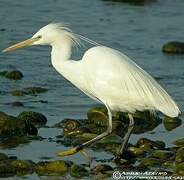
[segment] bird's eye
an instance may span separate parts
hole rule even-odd
[[[43,37],[40,35],[37,36],[38,40],[39,39]]]

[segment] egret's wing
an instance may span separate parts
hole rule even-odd
[[[176,104],[163,88],[147,73],[137,65],[125,55],[113,49],[106,47],[101,46],[95,47],[87,51],[84,56],[83,59],[87,65],[86,64],[87,69],[85,70],[86,74],[86,80],[87,86],[86,90],[102,101],[108,103],[113,108],[119,110],[125,110],[132,112],[136,110],[153,109],[159,110],[165,114],[172,117],[176,117],[180,113],[179,109]]]

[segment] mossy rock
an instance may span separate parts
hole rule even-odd
[[[21,90],[14,90],[10,92],[12,94],[10,95],[17,96],[24,96],[25,94],[25,92]]]
[[[175,162],[170,160],[168,160],[163,163],[161,168],[173,171],[175,170]]]
[[[85,176],[89,176],[89,173],[83,166],[79,165],[73,164],[70,169],[70,172],[71,176],[78,178],[81,178]]]
[[[39,174],[60,174],[62,175],[67,173],[69,169],[69,168],[68,164],[64,161],[60,160],[55,160],[57,161],[53,161],[47,162],[48,161],[42,162],[40,162],[36,164],[35,169],[36,173]]]
[[[27,160],[13,160],[10,164],[12,167],[16,169],[16,171],[32,171],[34,168],[35,163],[31,162],[33,161]]]
[[[78,120],[70,119],[64,119],[62,123],[63,129],[64,130],[64,134],[67,135],[68,133],[72,133],[70,132],[77,130],[80,126],[81,128],[81,124]]]
[[[4,178],[11,177],[16,175],[16,170],[10,166],[10,164],[4,161],[5,162],[0,162],[0,178]]]
[[[163,121],[165,129],[169,131],[170,131],[178,127],[182,124],[182,120],[178,118],[173,118],[165,116],[164,121]]]
[[[26,130],[26,124],[18,119],[18,118],[11,116],[8,115],[2,112],[0,112],[0,135],[3,136],[9,136],[20,135],[18,136],[25,135],[27,133]]]
[[[128,150],[133,156],[137,157],[141,157],[145,156],[146,153],[143,149],[135,147],[129,147]]]
[[[170,151],[160,150],[155,150],[154,152],[153,150],[152,156],[159,159],[164,160],[166,160],[175,155],[174,154],[174,153]]]
[[[24,111],[22,112],[17,116],[19,120],[20,119],[22,121],[33,124],[33,125],[37,126],[41,126],[46,124],[47,120],[47,118],[42,114],[37,112],[31,111]]]
[[[184,147],[184,138],[180,138],[182,139],[175,140],[173,143],[175,145],[180,147]]]
[[[151,140],[147,138],[141,138],[137,141],[136,146],[138,147],[142,146],[140,145],[148,144],[152,147],[156,149],[164,149],[165,147],[165,143],[162,141],[157,141],[159,140],[155,141]]]
[[[184,147],[182,147],[178,149],[176,155],[176,159],[175,159],[177,163],[181,163],[184,162]]]
[[[22,72],[21,72],[17,70],[12,70],[14,71],[4,71],[0,72],[0,76],[3,76],[9,79],[15,80],[19,80],[23,78],[23,76]]]
[[[103,173],[103,174],[109,172],[109,171],[113,171],[113,169],[110,165],[104,164],[100,164],[96,165],[92,170],[93,175],[94,174]]]
[[[164,53],[168,53],[179,54],[183,54],[184,52],[184,42],[172,41],[170,42],[169,42],[163,45],[162,50]]]
[[[7,160],[8,158],[8,156],[6,154],[2,153],[0,153],[0,161]]]
[[[11,103],[13,105],[11,106],[19,107],[23,107],[25,105],[21,102],[19,101],[15,101]]]
[[[91,109],[87,112],[87,118],[88,116],[89,123],[94,124],[99,126],[103,126],[107,127],[108,123],[108,119],[107,110],[105,107],[95,107]]]
[[[179,175],[184,176],[184,162],[180,163],[177,163],[176,165],[176,169],[177,175]]]
[[[28,88],[24,88],[24,90],[25,94],[30,95],[34,95],[46,92],[48,91],[48,89],[40,87],[26,87]]]
[[[161,166],[162,163],[163,162],[158,159],[154,158],[146,157],[147,158],[142,158],[140,162],[140,168],[141,166],[144,167],[157,167],[157,168]]]
[[[0,76],[4,76],[9,72],[7,71],[2,71],[1,73],[0,71]]]

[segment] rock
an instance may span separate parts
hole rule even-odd
[[[117,2],[128,3],[134,5],[144,5],[149,3],[156,2],[156,0],[105,0],[103,1]]]
[[[146,153],[143,149],[135,147],[129,147],[128,150],[130,153],[136,157],[144,156]]]
[[[177,118],[173,118],[169,117],[166,116],[164,119],[163,124],[164,122],[164,126],[166,130],[170,131],[180,126],[182,123],[181,119]]]
[[[110,166],[106,164],[98,164],[100,165],[96,165],[92,170],[93,174],[103,173],[103,174],[110,171],[113,171],[113,168]]]
[[[62,175],[67,173],[69,169],[68,165],[65,161],[58,160],[54,161],[46,162],[48,161],[42,162],[37,163],[35,167],[35,172],[36,170],[37,174],[62,174]]]
[[[10,92],[12,94],[10,95],[17,96],[24,96],[25,95],[24,91],[20,90],[14,90]]]
[[[64,132],[64,135],[66,135],[72,132],[77,130],[81,125],[81,124],[78,120],[70,119],[65,119],[62,123],[63,128]]]
[[[176,155],[176,159],[175,159],[177,163],[181,163],[184,162],[184,147],[182,147],[178,149]]]
[[[176,165],[176,169],[177,175],[179,175],[184,176],[184,162],[180,163],[177,163]]]
[[[85,176],[89,176],[89,173],[83,166],[74,164],[71,166],[70,172],[71,176],[78,178],[81,178]]]
[[[30,123],[36,126],[42,126],[46,124],[47,120],[47,118],[42,114],[37,112],[29,111],[23,111],[25,112],[21,112],[17,117],[19,119],[30,124]]]
[[[18,175],[23,174],[32,173],[34,168],[35,163],[31,162],[33,161],[25,160],[13,160],[10,164],[16,171],[16,173],[20,174]]]
[[[23,76],[22,72],[21,72],[17,70],[12,70],[14,71],[4,71],[0,72],[0,76],[3,76],[9,79],[15,80],[19,80],[23,78]]]
[[[9,72],[7,71],[2,71],[1,73],[0,71],[0,76],[4,76]]]
[[[139,148],[146,152],[154,151],[152,150],[154,149],[152,145],[148,143],[143,143],[145,144],[141,144],[140,143]]]
[[[16,172],[16,170],[9,165],[9,163],[4,162],[0,162],[0,178],[4,178],[7,177],[5,178],[15,176]]]
[[[48,89],[40,87],[26,87],[28,88],[24,88],[24,90],[25,94],[30,95],[34,95],[46,92],[48,91]]]
[[[98,134],[88,133],[82,133],[84,134],[79,134],[75,136],[73,141],[72,144],[73,145],[79,145],[96,137],[97,135]]]
[[[13,116],[10,116],[5,113],[1,112],[0,113],[0,135],[1,137],[14,136],[23,136],[31,133],[32,135],[32,131],[29,131],[34,128],[33,125],[31,125],[27,123],[25,122],[27,121],[21,121],[20,119]],[[35,136],[37,133],[35,134],[34,132]]]
[[[148,158],[142,158],[140,162],[140,168],[141,166],[144,167],[160,167],[162,163],[159,159],[154,158],[150,158],[146,157]]]
[[[15,71],[8,71],[4,76],[9,79],[15,80],[19,80],[23,78],[23,74],[19,71],[17,70],[13,70]]]
[[[26,87],[28,88],[24,88],[23,90],[14,90],[10,92],[13,96],[20,96],[29,95],[34,96],[38,94],[43,93],[47,91],[48,91],[48,89],[40,87]]]
[[[18,101],[14,101],[13,103],[12,101],[12,106],[21,107],[25,105],[23,103]]]
[[[174,153],[170,151],[160,150],[155,150],[154,152],[153,150],[152,156],[159,159],[166,160],[175,155],[174,154]]]
[[[103,126],[107,127],[108,120],[107,109],[104,107],[93,107],[95,108],[91,108],[87,113],[87,115],[89,122],[89,124],[94,124],[99,126]]]
[[[136,146],[139,147],[144,144],[145,144],[145,143],[150,145],[154,148],[159,149],[164,149],[165,147],[165,143],[162,141],[155,141],[145,138],[141,138],[137,141]]]
[[[170,41],[172,42],[169,42],[163,45],[162,50],[165,54],[166,53],[181,54],[184,53],[184,42],[174,41]]]
[[[166,161],[162,164],[162,168],[166,169],[171,170],[173,171],[175,168],[175,162],[170,160],[167,161]]]
[[[0,153],[0,161],[8,159],[8,156],[6,154],[2,153]]]
[[[2,112],[0,112],[0,135],[3,136],[12,136],[17,135],[21,136],[26,134],[26,124],[18,119],[18,118],[11,116],[8,115]]]
[[[175,140],[173,143],[174,145],[184,147],[184,138],[180,138],[182,139]]]

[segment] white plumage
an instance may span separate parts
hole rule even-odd
[[[72,152],[76,152],[83,147],[100,139],[106,136],[112,132],[112,111],[117,111],[128,112],[130,121],[130,125],[119,153],[120,155],[124,150],[133,128],[134,122],[131,113],[133,113],[137,110],[141,111],[145,110],[149,110],[153,111],[157,110],[170,117],[177,117],[181,111],[173,100],[163,88],[146,72],[125,55],[118,51],[108,47],[102,46],[91,40],[78,34],[74,34],[71,30],[58,23],[56,24],[50,24],[42,28],[30,39],[12,46],[4,50],[4,52],[14,50],[18,48],[24,47],[27,45],[52,45],[51,60],[53,65],[57,71],[72,83],[86,94],[92,98],[105,104],[107,108],[109,117],[109,125],[107,131],[93,139],[83,144],[72,151]],[[70,59],[72,51],[72,45],[81,45],[81,40],[87,41],[95,46],[86,51],[81,60],[75,61]]]
[[[134,112],[137,110],[141,111],[146,110],[158,110],[170,117],[176,117],[180,112],[176,104],[164,89],[146,72],[136,64],[128,57],[122,53],[111,48],[95,44],[95,46],[86,51],[81,60],[77,61],[70,60],[71,50],[73,43],[80,44],[80,39],[92,42],[90,40],[82,36],[72,33],[72,31],[60,24],[49,24],[36,33],[33,37],[37,37],[40,33],[44,38],[45,31],[49,34],[52,39],[56,39],[55,42],[50,43],[52,46],[52,52],[51,56],[53,65],[57,71],[70,81],[81,90],[89,96],[109,106],[113,111]],[[54,32],[57,34],[57,38],[53,38]],[[41,42],[41,44],[49,44],[49,42]],[[40,44],[39,40],[36,44]]]

